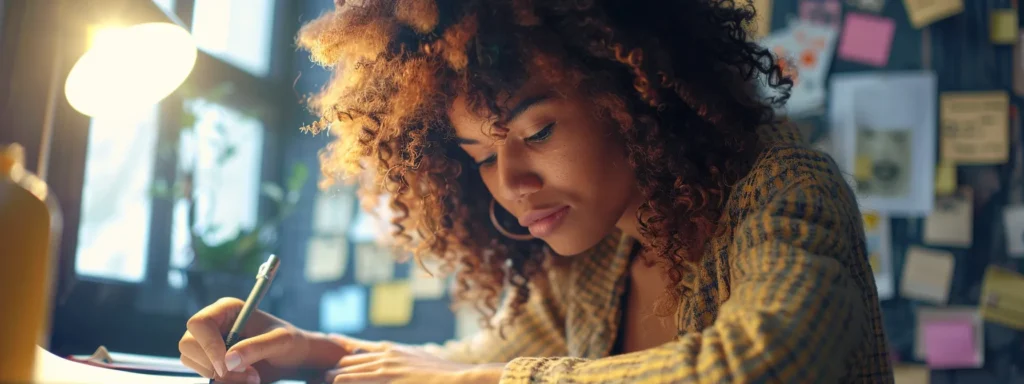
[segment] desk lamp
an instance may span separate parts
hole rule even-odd
[[[0,268],[0,309],[5,320],[0,332],[0,382],[31,382],[44,379],[43,372],[35,372],[37,346],[47,347],[51,306],[51,289],[61,226],[61,214],[46,181],[61,76],[63,50],[59,43],[61,36],[58,32],[40,140],[38,168],[34,175],[23,167],[23,148],[15,144],[0,149],[0,257],[5,262]],[[57,19],[54,25],[93,30],[92,40],[88,50],[76,62],[64,82],[64,92],[69,103],[75,110],[89,116],[129,113],[157,103],[178,88],[189,75],[197,57],[196,46],[189,33],[174,16],[166,13],[149,0],[92,1],[80,0],[55,1]]]

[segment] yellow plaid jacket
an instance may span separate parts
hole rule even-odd
[[[723,382],[727,383],[796,382],[845,383],[888,383],[893,381],[874,280],[866,255],[862,219],[852,192],[828,155],[803,147],[794,126],[766,127],[761,133],[765,146],[750,174],[736,185],[723,211],[723,223],[731,230],[711,241],[704,258],[688,277],[675,318],[678,334],[674,341],[644,351],[610,356],[616,338],[632,240],[614,233],[586,254],[573,257],[570,266],[535,284],[524,314],[499,337],[495,331],[484,331],[467,339],[426,347],[434,353],[452,360],[474,363],[506,363],[501,383]]]

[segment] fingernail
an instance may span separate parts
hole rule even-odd
[[[241,367],[241,356],[237,352],[233,351],[227,353],[225,357],[225,361],[226,367],[229,371],[236,372],[241,372],[242,370],[235,370]]]
[[[218,377],[224,377],[226,373],[224,368],[222,365],[224,364],[220,364],[214,363],[214,368]]]
[[[260,384],[261,382],[260,378],[258,374],[254,372],[252,372],[248,375],[247,379],[247,383],[250,384]]]

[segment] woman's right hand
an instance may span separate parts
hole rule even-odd
[[[223,298],[199,311],[187,321],[187,330],[179,342],[182,362],[205,377],[233,383],[250,383],[271,382],[293,374],[302,369],[327,370],[346,354],[346,347],[324,335],[307,332],[269,314],[256,310],[250,316],[240,336],[240,341],[227,351],[223,337],[228,333],[243,305],[243,301],[233,298]]]

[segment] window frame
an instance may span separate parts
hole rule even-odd
[[[137,283],[77,275],[75,268],[88,133],[91,120],[73,110],[62,96],[56,113],[55,140],[52,147],[48,183],[59,201],[63,217],[63,227],[57,262],[50,346],[57,354],[90,353],[99,345],[123,352],[174,356],[180,332],[163,332],[184,327],[187,316],[183,291],[169,285],[171,233],[174,201],[170,199],[153,199],[150,209],[150,234],[144,281]],[[78,56],[85,51],[85,44],[77,27],[54,29],[45,26],[60,25],[63,17],[54,6],[33,2],[5,2],[0,43],[4,58],[0,63],[3,85],[23,89],[18,98],[0,98],[0,142],[18,142],[26,147],[27,168],[35,169],[39,135],[50,67],[39,63],[60,65],[63,80]],[[239,110],[259,110],[264,130],[263,151],[260,179],[264,181],[280,181],[285,167],[281,161],[288,130],[295,129],[292,120],[299,108],[292,85],[293,37],[298,29],[298,3],[287,0],[274,0],[270,48],[270,70],[266,76],[258,77],[202,51],[198,53],[196,65],[186,84],[200,95],[230,81],[237,91],[231,98],[217,101],[223,106]],[[158,147],[177,141],[185,101],[180,92],[175,92],[158,105]],[[156,156],[153,176],[172,180],[176,172],[177,160]],[[195,0],[176,0],[174,12],[186,29],[190,29]],[[272,207],[268,198],[260,197],[257,217],[266,217]]]

